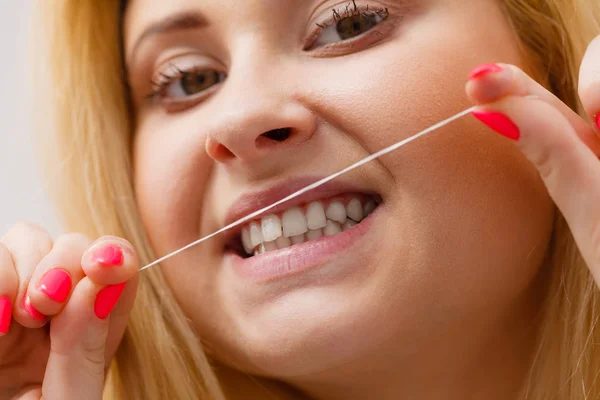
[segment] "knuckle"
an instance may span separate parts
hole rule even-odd
[[[556,169],[552,162],[552,158],[551,151],[547,148],[542,148],[537,151],[529,156],[530,160],[535,164],[538,171],[541,177],[544,181],[548,182],[553,180],[556,173]]]
[[[35,224],[28,222],[19,222],[12,227],[4,237],[0,241],[8,250],[12,256],[15,267],[19,267],[19,264],[24,254],[30,254],[29,259],[41,259],[47,255],[52,249],[53,245],[53,241],[50,235],[46,230]]]
[[[21,221],[17,223],[16,223],[12,229],[13,230],[14,230],[17,234],[26,235],[33,233],[33,232],[38,233],[45,232],[45,230],[40,226],[34,223],[26,221]]]
[[[14,262],[12,255],[6,246],[0,243],[0,295],[16,295],[18,281],[17,274],[15,269]]]
[[[65,234],[57,238],[54,245],[55,248],[84,248],[88,247],[91,241],[86,235],[79,233],[71,233]]]
[[[14,261],[11,253],[7,246],[0,242],[0,268],[5,268],[10,267],[14,268]]]
[[[554,136],[551,140],[547,141],[542,145],[538,142],[529,144],[528,158],[536,167],[540,175],[546,182],[551,184],[562,178],[564,174],[561,168],[567,161],[577,159],[576,147],[571,144],[570,138],[565,135],[552,135]]]
[[[53,240],[47,231],[39,225],[29,222],[19,222],[10,230],[7,236],[13,240],[32,242],[36,244],[39,249],[45,249],[47,253],[52,248]]]

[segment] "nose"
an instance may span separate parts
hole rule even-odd
[[[226,82],[232,93],[222,97],[216,118],[208,131],[206,143],[206,151],[211,158],[220,163],[230,163],[238,161],[246,165],[277,153],[282,155],[287,150],[311,138],[316,128],[315,115],[305,106],[292,89],[285,89],[280,85],[275,84],[274,80],[262,79],[251,80],[258,83],[237,86],[233,81]]]

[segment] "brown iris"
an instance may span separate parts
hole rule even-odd
[[[336,26],[337,31],[341,39],[346,40],[360,35],[377,25],[377,15],[370,13],[356,13],[353,15],[338,19]]]
[[[182,74],[180,82],[181,88],[186,95],[193,95],[199,93],[208,89],[221,81],[221,75],[219,72],[211,70],[204,70],[206,71],[186,72]]]

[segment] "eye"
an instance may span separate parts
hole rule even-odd
[[[173,99],[194,96],[206,91],[215,85],[224,81],[225,79],[225,73],[214,70],[198,70],[196,71],[179,71],[178,77],[163,76],[166,81],[162,85],[162,90],[161,90],[163,97]]]
[[[328,24],[318,24],[319,28],[315,38],[307,50],[311,50],[320,47],[356,38],[366,33],[371,30],[387,18],[389,14],[387,9],[381,9],[374,11],[368,9],[362,10],[357,7],[355,2],[353,7],[347,7],[343,14],[333,9],[333,21]]]

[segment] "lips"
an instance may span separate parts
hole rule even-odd
[[[246,224],[231,234],[226,248],[245,258],[277,250],[286,249],[299,244],[342,233],[358,224],[376,209],[381,200],[379,195],[349,184],[339,183],[329,183],[322,186],[280,205]],[[250,193],[239,198],[229,210],[227,222],[259,210],[318,180],[306,178],[270,188],[266,191]]]

